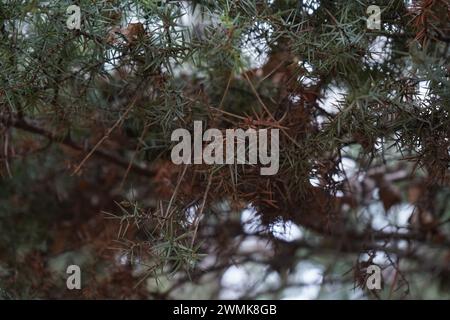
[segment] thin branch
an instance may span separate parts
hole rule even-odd
[[[32,125],[29,120],[23,119],[17,119],[17,117],[8,118],[0,117],[0,122],[8,126],[12,127],[31,133],[39,135],[45,137],[51,141],[54,141],[72,149],[79,152],[84,152],[84,148],[73,141],[68,135],[63,138],[59,137],[55,134],[42,128]],[[98,148],[92,151],[91,150],[92,155],[105,160],[125,169],[127,169],[129,165],[129,162]],[[133,163],[130,167],[130,171],[142,176],[149,177],[154,177],[155,173],[154,171],[140,166]]]

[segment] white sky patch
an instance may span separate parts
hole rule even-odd
[[[288,222],[278,222],[274,224],[272,228],[272,232],[276,238],[287,241],[292,241],[297,240],[301,238],[303,234],[300,228],[295,224],[291,221],[286,221]]]
[[[241,222],[243,226],[244,231],[247,233],[255,233],[262,230],[261,219],[256,215],[256,211],[252,208],[248,208],[243,211],[241,217]]]
[[[287,241],[293,241],[301,238],[303,234],[300,228],[296,224],[291,221],[278,221],[271,226],[270,230],[275,237]],[[241,217],[241,221],[243,228],[245,232],[250,234],[260,232],[265,230],[265,228],[261,223],[261,219],[257,216],[256,211],[252,208],[248,208],[243,211]]]
[[[248,264],[239,266],[233,266],[227,269],[222,278],[221,282],[224,288],[221,292],[220,299],[236,299],[249,292],[263,292],[270,288],[276,288],[280,283],[279,275],[275,272],[267,273],[267,268],[257,265]],[[322,280],[322,270],[310,263],[302,263],[301,269],[296,269],[293,276],[294,280],[303,284],[300,289],[290,290],[286,290],[285,299],[313,299],[317,296],[320,289],[320,284]],[[275,237],[288,241],[292,241],[302,237],[302,232],[300,228],[289,220],[288,222],[280,222],[273,225],[271,230]],[[255,237],[249,237],[240,245],[240,251],[258,254],[273,249],[268,242]],[[248,208],[242,212],[241,220],[245,231],[251,233],[262,230],[261,219],[256,215],[256,211],[252,208]]]
[[[278,287],[280,283],[280,278],[277,272],[267,272],[267,268],[259,265],[249,264],[238,266],[232,266],[226,270],[221,279],[221,283],[224,288],[220,294],[220,299],[237,299],[241,297],[245,294],[254,294],[259,292],[263,293],[265,290]],[[300,262],[291,277],[291,282],[299,285],[284,290],[282,299],[289,300],[312,300],[318,297],[323,279],[323,268],[312,263],[308,262]]]
[[[309,180],[312,186],[319,187],[320,185],[320,180],[316,177],[312,177],[314,178],[310,178]]]
[[[226,270],[222,277],[221,282],[223,289],[220,294],[220,299],[237,299],[246,294],[250,294],[263,291],[268,288],[277,286],[280,281],[278,274],[274,272],[266,273],[267,268],[259,265],[248,263],[248,264],[237,266],[232,266]]]
[[[104,69],[109,72],[114,70],[119,67],[120,63],[120,57],[121,55],[119,51],[115,49],[107,49],[105,55],[106,53],[106,61],[104,64]]]
[[[299,77],[298,80],[299,81],[301,85],[306,86],[313,86],[317,84],[319,80],[317,77],[311,77],[307,75],[303,75]]]
[[[387,232],[406,232],[408,225],[408,220],[412,213],[414,208],[411,204],[405,203],[397,205],[393,207],[389,210],[388,214],[384,214],[384,210],[381,201],[377,201],[377,202],[370,205],[365,213],[370,217],[371,221],[372,228],[376,230],[381,230]],[[405,228],[399,230],[398,228]]]
[[[198,266],[201,269],[207,269],[214,266],[217,262],[217,256],[215,255],[210,254],[206,256],[200,261],[200,262]]]
[[[399,205],[392,208],[391,216],[393,220],[393,224],[394,224],[399,227],[406,228],[407,228],[409,224],[408,221],[412,214],[414,209],[414,206],[408,203],[404,203]]]
[[[283,300],[312,300],[317,298],[320,291],[322,280],[323,282],[323,269],[315,264],[308,262],[302,262],[297,265],[295,272],[293,276],[292,282],[301,284],[303,285],[296,288],[285,289]]]
[[[339,164],[339,168],[342,173],[337,174],[333,174],[332,178],[333,178],[334,181],[338,182],[346,180],[346,178],[350,178],[353,176],[357,173],[357,165],[355,161],[351,159],[347,158],[344,157]]]
[[[297,80],[304,86],[312,86],[317,84],[319,80],[317,77],[313,77],[308,75],[312,73],[314,69],[312,65],[306,61],[299,61],[298,64],[300,68],[305,69],[307,73],[300,76],[299,76]]]
[[[185,212],[186,217],[186,221],[190,226],[195,220],[195,218],[197,214],[197,208],[194,206],[190,206]]]
[[[270,242],[267,241],[255,236],[248,236],[250,237],[246,237],[244,241],[242,241],[239,248],[239,252],[242,254],[246,254],[250,255],[259,253],[263,254],[273,249]]]
[[[377,202],[370,205],[369,205],[368,209],[371,220],[371,224],[373,229],[377,230],[381,230],[389,226],[391,224],[390,223],[386,215],[382,214],[383,210],[384,212],[383,206],[381,202]]]
[[[238,299],[245,283],[247,283],[249,280],[244,269],[236,266],[232,266],[226,270],[221,279],[221,283],[224,288],[221,292],[220,298],[225,299]]]
[[[273,27],[266,22],[256,22],[255,26],[259,32],[252,32],[246,36],[246,40],[243,45],[241,49],[243,57],[248,61],[250,68],[261,68],[266,62],[268,58],[268,51],[269,49],[267,41],[264,36],[265,33],[269,39],[273,32]]]
[[[373,259],[373,263],[378,265],[382,265],[387,263],[386,253],[382,251],[376,251]],[[366,253],[362,254],[361,254],[359,258],[359,261],[366,261],[371,257]]]
[[[335,86],[331,86],[331,87],[326,89],[324,94],[322,98],[318,102],[319,106],[326,111],[332,114],[336,114],[339,110],[338,108],[339,104],[339,101],[343,99],[346,93],[346,91],[342,88]]]
[[[313,67],[309,62],[305,61],[301,62],[302,61],[298,62],[299,66],[300,66],[306,69],[307,72],[312,73],[313,71]]]
[[[369,47],[369,54],[364,58],[366,62],[372,67],[378,64],[382,64],[386,59],[388,59],[392,51],[391,46],[386,36],[377,36],[374,40]]]
[[[345,157],[343,157],[341,162],[340,167],[345,174],[349,178],[353,176],[357,173],[358,170],[356,161],[355,161],[352,159]]]
[[[306,11],[307,14],[312,15],[317,9],[319,7],[320,1],[316,0],[304,0],[302,5],[307,7],[305,11]]]
[[[417,99],[418,99],[422,102],[426,102],[427,99],[429,94],[430,81],[420,81],[418,84],[418,90]]]

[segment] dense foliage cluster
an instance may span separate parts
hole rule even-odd
[[[448,297],[450,284],[450,4],[448,0],[339,1],[329,0],[203,0],[179,1],[125,0],[34,1],[5,0],[0,3],[0,293],[3,298],[108,298],[279,298],[288,297],[367,298],[421,298]],[[280,168],[276,175],[261,176],[258,165],[174,165],[171,160],[171,133],[179,127],[192,131],[194,120],[202,120],[204,128],[280,129]],[[65,267],[76,263],[83,269],[83,290],[68,291],[65,285]],[[383,289],[367,290],[367,269],[372,263],[382,268]],[[66,8],[74,4],[81,8],[81,29],[68,29]],[[378,5],[381,10],[381,29],[367,29],[368,5]]]

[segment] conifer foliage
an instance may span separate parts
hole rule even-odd
[[[0,298],[268,298],[305,297],[305,287],[318,289],[313,298],[448,298],[450,283],[450,2],[446,0],[339,1],[329,0],[196,0],[188,1],[120,0],[38,1],[8,0],[0,2]],[[275,175],[261,175],[262,164],[174,164],[171,157],[173,131],[182,128],[191,133],[199,120],[205,129],[279,130],[279,168]],[[66,267],[79,264],[83,274],[81,291],[66,289]],[[373,290],[367,283],[372,265],[381,268],[382,286]],[[380,7],[380,28],[367,28],[371,4]]]

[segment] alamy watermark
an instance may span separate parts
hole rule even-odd
[[[81,289],[81,270],[79,266],[77,265],[69,265],[67,268],[66,273],[70,275],[69,276],[66,281],[66,285],[67,289],[72,290],[76,289],[79,290]]]
[[[70,5],[66,10],[66,12],[69,16],[66,21],[66,25],[68,29],[72,30],[75,29],[80,30],[81,26],[81,10],[79,6],[75,5]]]
[[[180,141],[173,148],[171,152],[171,159],[174,164],[247,164],[254,165],[259,164],[266,167],[260,168],[260,175],[273,175],[277,173],[279,169],[279,129],[254,129],[250,128],[244,131],[243,129],[226,129],[224,136],[221,130],[213,128],[208,129],[203,133],[202,121],[194,121],[194,134],[192,142],[191,134],[188,130],[181,128],[174,130],[171,136],[171,141]],[[268,142],[270,134],[270,149]],[[203,142],[207,142],[206,146],[203,146]]]
[[[367,18],[367,29],[374,30],[381,30],[381,10],[379,6],[375,5],[369,5],[366,10],[366,14],[370,14]],[[70,5],[66,10],[66,12],[69,16],[66,22],[67,28],[71,30],[76,29],[80,30],[81,26],[81,10],[79,6],[75,5]],[[171,2],[178,2],[176,1],[168,1]]]
[[[371,265],[367,267],[366,273],[369,274],[366,281],[366,285],[367,289],[372,290],[381,290],[382,276],[381,269],[379,266],[375,265]]]
[[[367,29],[374,30],[380,30],[381,28],[381,10],[379,6],[375,5],[371,5],[367,8],[366,13],[370,15],[367,19]]]

